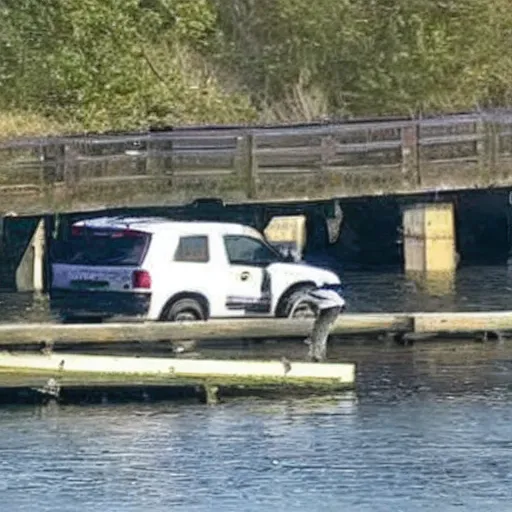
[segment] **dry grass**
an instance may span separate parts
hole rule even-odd
[[[41,136],[65,134],[79,131],[77,127],[69,124],[64,124],[50,118],[35,113],[27,112],[22,112],[0,111],[0,138],[1,140],[32,136]]]
[[[314,84],[310,84],[306,72],[302,72],[296,84],[292,85],[283,99],[277,102],[274,102],[266,106],[261,113],[261,120],[264,122],[279,122],[283,123],[294,122],[311,122],[328,118],[330,113],[329,106],[329,102],[324,90],[320,87]]]

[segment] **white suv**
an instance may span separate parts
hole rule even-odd
[[[124,317],[135,317],[148,320],[182,321],[187,320],[205,320],[212,317],[272,316],[282,317],[303,315],[314,306],[303,300],[298,308],[296,302],[304,298],[304,292],[317,288],[335,289],[341,296],[341,283],[336,273],[301,263],[291,262],[270,245],[256,229],[237,224],[196,221],[175,221],[157,218],[105,217],[80,221],[72,225],[71,231],[66,240],[56,242],[52,256],[50,298],[52,309],[65,319]]]

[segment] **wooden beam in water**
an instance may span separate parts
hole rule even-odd
[[[182,341],[191,339],[196,340],[262,339],[306,337],[311,333],[313,321],[305,320],[262,318],[260,319],[239,319],[213,320],[201,322],[172,323],[168,322],[144,322],[89,324],[54,324],[50,323],[16,324],[0,324],[0,345],[7,346],[25,345],[33,343],[105,343],[152,342],[160,340]],[[412,332],[413,320],[409,315],[385,314],[342,314],[336,321],[331,330],[332,335],[360,334],[380,332]]]
[[[308,337],[312,332],[313,321],[307,320],[262,318],[236,319],[211,320],[204,322],[173,323],[167,322],[139,322],[92,324],[54,324],[50,323],[16,324],[0,324],[0,344],[5,347],[45,343],[54,344],[118,344],[134,342],[141,343],[150,343],[158,341],[177,341],[192,340],[199,341],[292,338]],[[373,314],[342,314],[337,318],[330,331],[333,336],[374,334],[387,332],[398,333],[434,334],[438,333],[459,334],[482,332],[501,332],[512,331],[512,311],[499,311],[501,312],[421,313],[399,314],[395,313]]]
[[[65,344],[69,345],[141,343],[152,343],[160,341],[220,341],[252,339],[305,338],[312,334],[313,320],[260,318],[247,319],[211,320],[204,322],[171,323],[167,322],[141,322],[67,325],[68,324],[37,323],[31,324],[0,324],[0,345],[6,347],[47,344],[54,345]],[[429,335],[444,334],[466,334],[482,332],[503,332],[512,331],[512,310],[499,312],[427,313],[394,314],[343,314],[338,317],[331,329],[330,334],[334,336],[386,333]]]
[[[41,371],[52,372],[53,376],[79,373],[84,375],[93,374],[106,376],[123,375],[132,379],[141,376],[158,376],[168,383],[172,381],[195,380],[199,383],[206,380],[221,383],[227,380],[233,380],[240,383],[261,380],[273,381],[277,379],[284,382],[327,383],[351,385],[355,382],[355,364],[334,364],[279,361],[213,360],[147,357],[85,355],[55,353],[48,355],[37,354],[0,352],[0,369]]]
[[[512,331],[512,311],[501,311],[497,312],[473,312],[433,313],[414,313],[414,332],[419,333],[458,333],[462,334],[466,333],[492,331],[498,332],[503,331]]]
[[[364,334],[388,332],[394,332],[401,333],[412,332],[414,324],[413,318],[410,314],[402,313],[370,313],[348,314],[345,313],[340,315],[331,328],[330,333],[332,335]]]

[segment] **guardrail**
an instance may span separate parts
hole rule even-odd
[[[267,201],[315,199],[441,188],[480,187],[512,181],[512,111],[461,115],[421,120],[385,120],[293,126],[174,129],[170,131],[126,134],[23,139],[0,142],[0,198],[3,210],[13,210],[19,213],[41,213],[45,211],[76,210],[105,207],[180,204],[201,197],[218,197],[228,201]]]

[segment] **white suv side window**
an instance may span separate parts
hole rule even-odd
[[[205,263],[209,262],[210,257],[209,252],[208,237],[200,235],[201,236],[181,236],[177,248],[174,255],[174,261],[179,262],[188,262]]]
[[[268,264],[283,260],[279,253],[262,241],[252,237],[239,235],[225,235],[224,240],[228,259],[231,264],[242,264],[249,265]]]

